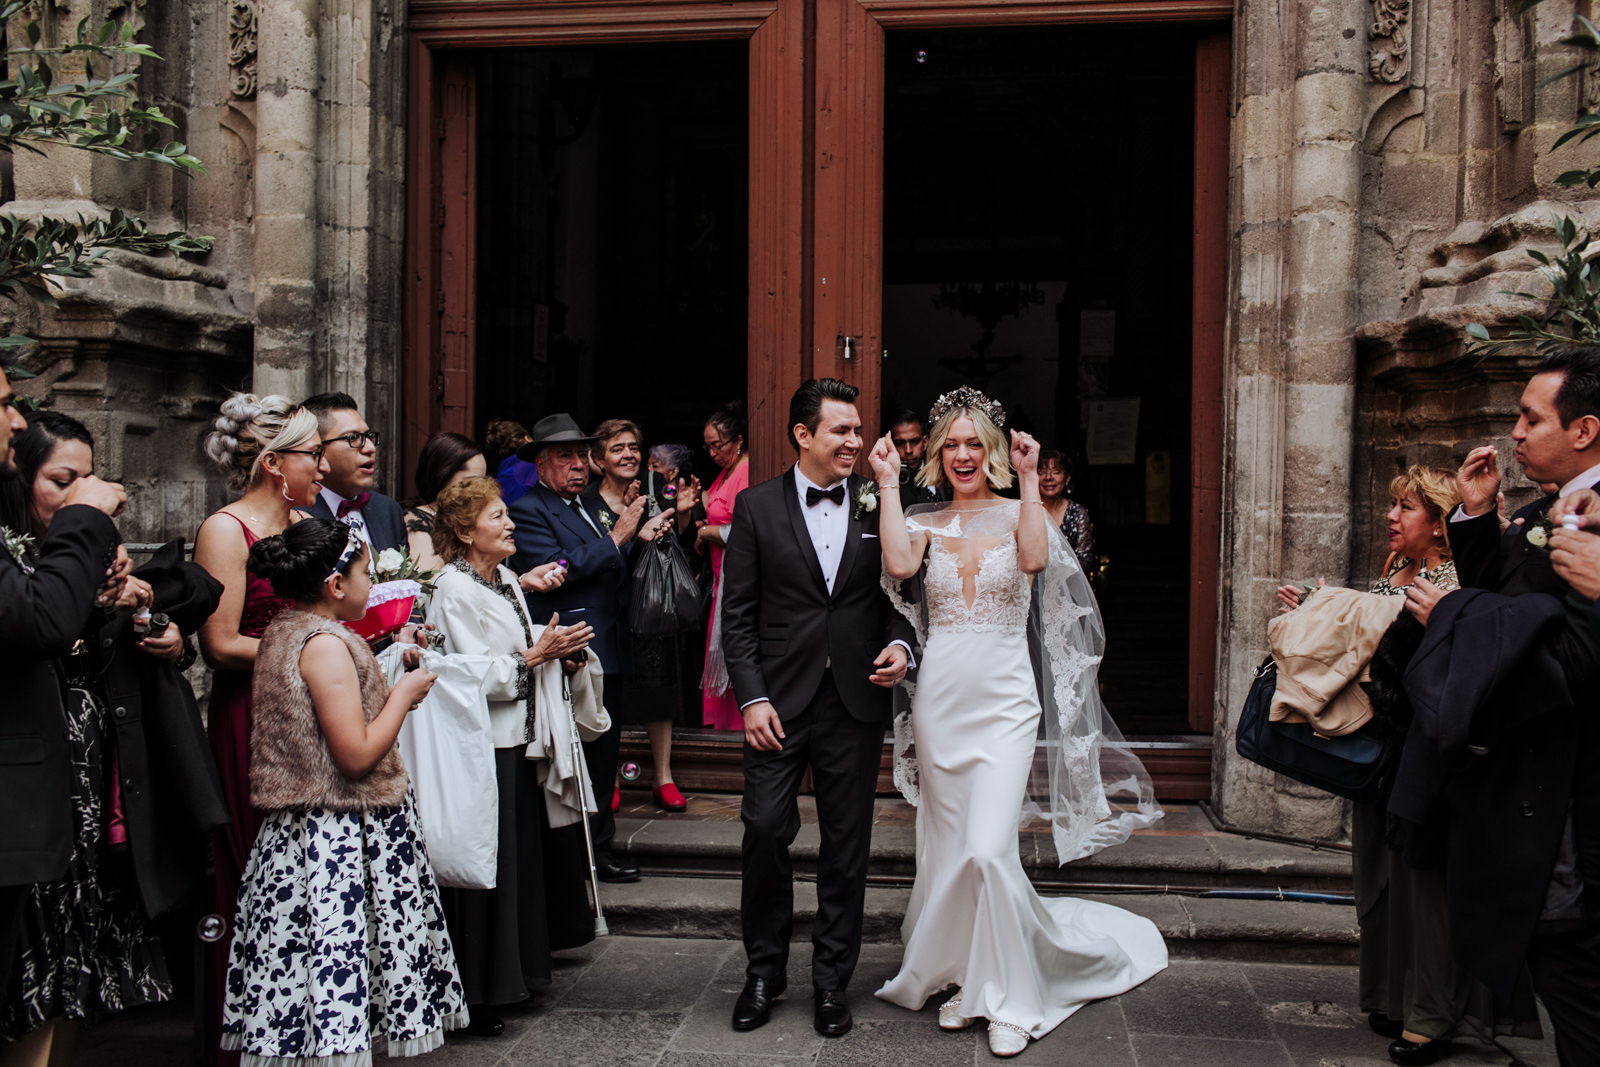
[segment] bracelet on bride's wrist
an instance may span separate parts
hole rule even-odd
[[[901,487],[898,483],[891,483],[893,484],[878,483],[878,488],[882,491],[897,490]]]

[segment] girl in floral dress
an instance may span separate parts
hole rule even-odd
[[[363,616],[370,587],[366,546],[349,526],[327,519],[307,519],[250,547],[249,568],[295,605],[275,618],[262,637],[254,671],[250,779],[251,803],[266,815],[244,871],[226,981],[221,1047],[242,1052],[245,1067],[309,1064],[354,1067],[369,1063],[375,1048],[395,1057],[423,1054],[443,1044],[443,1032],[468,1023],[463,993],[396,737],[407,714],[424,698],[437,676],[418,669],[405,674],[391,690],[367,645],[343,624]]]

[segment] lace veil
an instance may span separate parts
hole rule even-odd
[[[1107,712],[1098,693],[1097,672],[1104,648],[1104,627],[1094,595],[1071,547],[1054,524],[1048,523],[1050,552],[1047,568],[1030,579],[1027,634],[1036,690],[1042,706],[1042,726],[1019,824],[1048,818],[1059,862],[1064,864],[1125,841],[1134,830],[1150,825],[1162,816],[1148,774]],[[907,527],[946,542],[969,538],[964,555],[972,556],[1012,537],[1022,506],[1008,499],[979,502],[919,504],[907,509]],[[913,804],[920,802],[920,788],[910,725],[916,684],[910,678],[896,691],[894,780],[901,793]],[[884,574],[883,584],[894,605],[915,627],[924,646],[928,635],[927,604],[922,585],[927,563],[917,575],[901,583]]]

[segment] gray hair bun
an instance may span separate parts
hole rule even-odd
[[[204,452],[227,478],[228,488],[234,492],[241,492],[251,483],[262,448],[281,432],[297,406],[285,397],[276,394],[262,397],[243,392],[233,394],[220,406],[220,412],[204,442]]]

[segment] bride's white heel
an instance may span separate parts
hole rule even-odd
[[[988,1040],[991,1053],[997,1057],[1006,1058],[1018,1055],[1027,1048],[1030,1040],[1028,1032],[1018,1025],[999,1021],[990,1021],[988,1029]]]
[[[956,994],[944,1003],[939,1010],[938,1022],[941,1029],[955,1031],[966,1029],[976,1021],[974,1017],[968,1017],[960,1014],[961,998],[961,993],[958,989]]]

